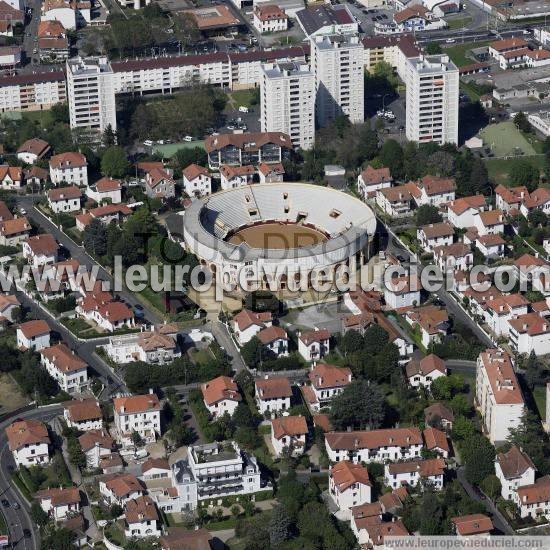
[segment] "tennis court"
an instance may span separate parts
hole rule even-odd
[[[204,140],[196,140],[198,141],[186,142],[182,142],[170,144],[160,145],[155,145],[153,148],[153,153],[161,155],[164,159],[168,159],[174,156],[177,151],[181,149],[185,149],[204,148]]]
[[[528,156],[535,155],[536,151],[516,127],[512,121],[507,121],[496,124],[492,124],[488,126],[480,132],[484,145],[489,146],[496,157],[507,157]]]

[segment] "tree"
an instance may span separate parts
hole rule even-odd
[[[330,414],[332,423],[336,429],[346,429],[350,427],[361,429],[367,428],[371,429],[375,429],[380,426],[385,414],[385,402],[384,395],[379,386],[374,382],[366,380],[355,380],[348,385],[341,394],[335,397],[332,401]]]
[[[521,131],[528,133],[530,133],[532,130],[531,126],[524,112],[520,111],[514,117],[513,121],[517,128]]]
[[[388,381],[393,373],[398,372],[398,363],[400,359],[400,353],[398,347],[393,343],[387,343],[376,357],[375,364],[376,380],[379,382],[383,382]]]
[[[535,227],[541,226],[542,227],[546,226],[548,222],[548,218],[546,214],[540,209],[535,209],[528,214],[528,220],[531,225]]]
[[[426,53],[430,55],[434,55],[441,54],[442,52],[441,46],[437,43],[435,42],[431,42],[429,43],[428,43],[425,49]]]
[[[42,508],[38,502],[33,501],[31,506],[30,515],[33,522],[40,527],[44,526],[48,523],[49,519],[48,515]]]
[[[258,338],[254,335],[241,349],[241,355],[245,363],[251,368],[255,368],[261,360],[262,350],[262,345]]]
[[[416,210],[415,215],[415,221],[416,225],[420,227],[426,225],[441,222],[442,218],[436,206],[426,204],[421,206]]]
[[[508,442],[521,448],[531,459],[539,471],[540,474],[549,473],[550,470],[546,456],[550,456],[550,452],[548,437],[544,432],[539,417],[532,411],[525,406],[520,424],[516,427],[509,430]]]
[[[83,240],[84,248],[90,253],[95,256],[100,257],[105,255],[107,251],[107,234],[105,226],[98,218],[94,218],[85,228],[83,236]]]
[[[373,324],[366,330],[363,337],[364,345],[364,349],[371,355],[377,355],[381,351],[388,341],[389,339],[388,333],[381,327],[377,324]]]
[[[127,156],[125,150],[121,147],[113,145],[107,148],[103,154],[101,161],[101,173],[105,176],[116,178],[121,178],[126,175],[129,167]]]
[[[242,400],[238,405],[232,417],[233,422],[235,426],[252,427],[256,427],[257,423],[247,403]]]
[[[470,483],[478,485],[486,476],[494,474],[494,466],[495,450],[493,446],[486,437],[477,433],[462,442],[460,446],[461,453],[465,463],[465,472],[466,478]]]
[[[14,323],[19,324],[23,322],[25,318],[24,311],[20,306],[18,306],[12,309],[12,318],[14,322]]]
[[[133,431],[131,435],[132,442],[135,447],[142,447],[145,443],[142,437],[137,431]]]
[[[74,465],[79,468],[86,468],[86,457],[77,438],[73,435],[72,437],[68,438],[68,445],[67,443],[69,458],[70,462]]]
[[[52,524],[46,531],[42,537],[40,550],[74,550],[74,544],[75,534],[71,531],[63,527],[59,528]]]
[[[110,147],[116,145],[117,139],[116,133],[113,129],[111,125],[112,124],[108,124],[103,134],[102,141],[104,146],[106,147]]]
[[[279,504],[272,509],[270,522],[268,528],[269,536],[271,547],[276,547],[278,546],[290,538],[292,521],[288,513],[283,505]]]
[[[509,172],[509,180],[512,185],[521,186],[526,186],[531,193],[538,185],[540,177],[539,169],[526,160],[521,159],[514,162]]]
[[[463,416],[459,416],[455,418],[453,423],[452,434],[452,438],[459,441],[468,439],[476,433],[475,426],[471,420]]]
[[[124,512],[123,508],[119,505],[117,504],[113,504],[110,508],[109,512],[112,519],[115,519],[121,516]]]
[[[345,356],[349,353],[355,352],[359,350],[363,347],[363,337],[358,331],[352,330],[348,330],[342,338],[340,345],[340,350]]]
[[[482,480],[480,484],[480,488],[487,496],[493,500],[497,499],[501,494],[501,483],[499,479],[496,475],[489,475]]]
[[[379,153],[379,159],[382,165],[390,168],[390,171],[394,179],[400,179],[403,175],[403,150],[400,144],[396,141],[392,139],[388,139],[383,145]]]
[[[465,394],[456,394],[451,400],[449,404],[453,412],[456,416],[460,415],[465,416],[470,412],[471,407]]]

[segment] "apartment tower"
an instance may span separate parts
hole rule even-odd
[[[433,141],[441,144],[458,142],[459,79],[459,70],[447,55],[433,55],[416,57],[407,59],[405,71],[406,97],[406,136],[408,140],[420,143]]]
[[[293,145],[305,150],[313,148],[315,133],[315,78],[308,65],[300,62],[282,62],[262,65],[261,84],[261,132],[277,131],[290,135]]]
[[[311,38],[311,50],[312,70],[315,76],[316,92],[316,120],[319,127],[325,126],[340,115],[347,115],[351,123],[364,123],[364,48],[358,36],[354,34],[344,35],[316,36]]]
[[[112,67],[106,57],[98,57],[82,58],[78,57],[67,61],[67,81],[70,122],[71,129],[80,128],[89,130],[91,134],[102,134],[109,125],[116,132],[116,109]]]

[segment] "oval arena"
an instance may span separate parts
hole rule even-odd
[[[244,291],[256,288],[287,289],[290,281],[306,277],[310,285],[313,270],[324,270],[325,278],[331,278],[338,267],[346,265],[351,271],[368,260],[372,238],[376,230],[376,218],[370,207],[358,199],[330,188],[300,183],[269,183],[250,185],[220,192],[194,201],[184,214],[184,237],[186,245],[213,274],[223,274],[224,283],[238,286]]]

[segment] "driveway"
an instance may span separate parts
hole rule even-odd
[[[332,302],[330,303],[322,303],[309,306],[303,309],[292,310],[285,316],[280,319],[282,325],[292,329],[302,328],[303,329],[326,328],[332,333],[340,333],[342,329],[342,317],[352,312],[345,306],[343,302]]]

